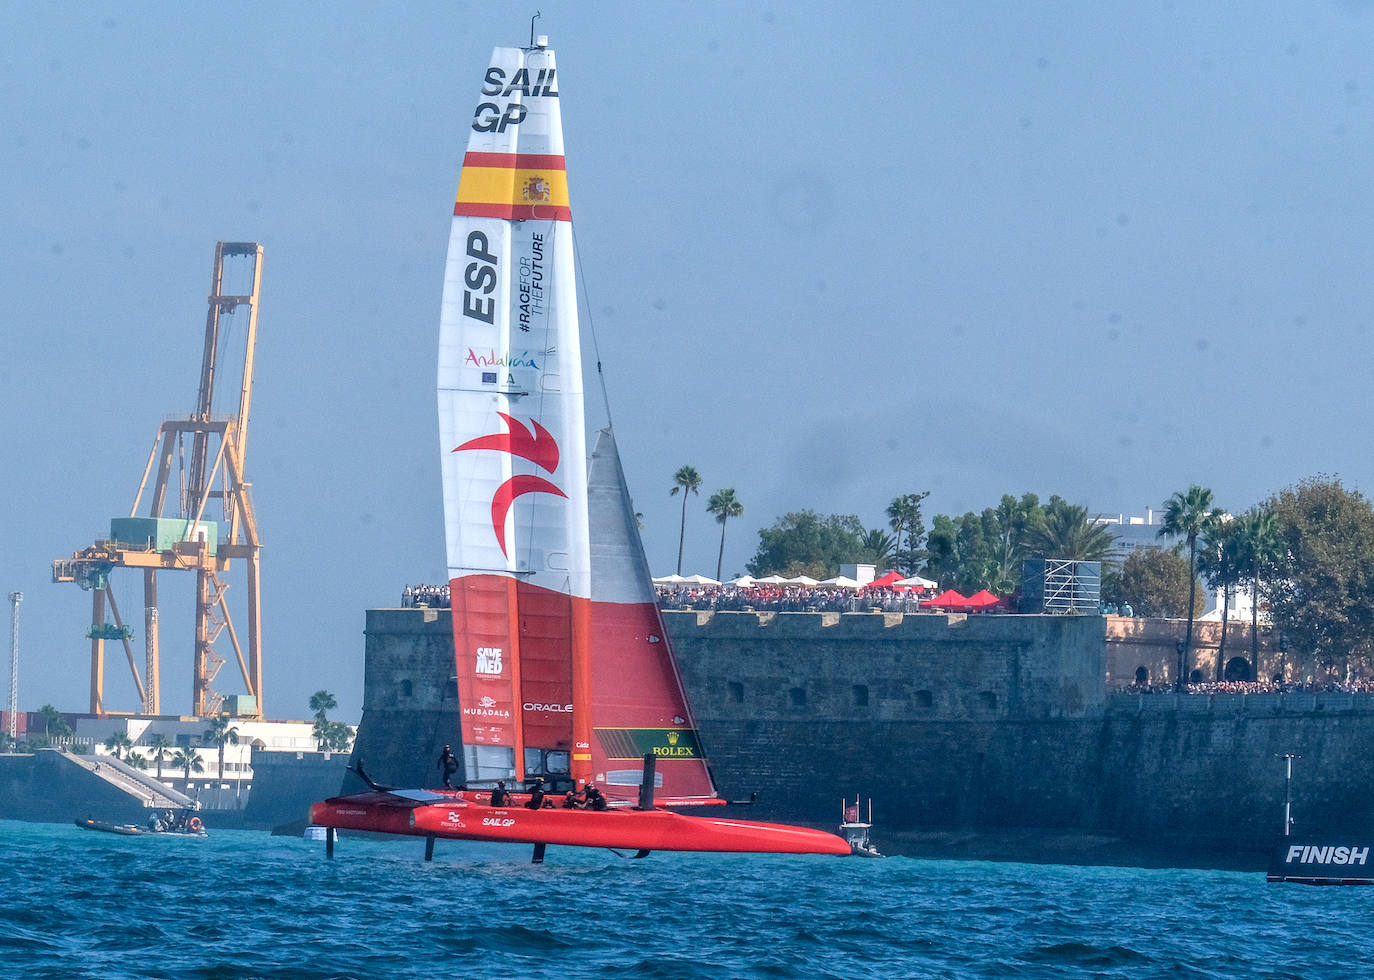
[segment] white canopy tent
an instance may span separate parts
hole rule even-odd
[[[864,585],[856,579],[845,576],[836,576],[816,583],[822,586],[838,588],[859,589]]]
[[[820,584],[817,580],[805,575],[800,575],[795,577],[782,580],[787,584],[796,585],[806,587],[812,587]]]
[[[918,576],[914,576],[900,580],[893,584],[906,587],[919,587],[927,589],[934,589],[938,588],[938,583]]]
[[[718,580],[698,574],[684,577],[683,584],[699,586],[717,586],[721,584]]]

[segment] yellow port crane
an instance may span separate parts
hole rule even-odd
[[[234,696],[234,714],[261,718],[263,705],[260,618],[260,543],[244,468],[251,397],[263,250],[257,243],[218,242],[216,246],[196,412],[161,423],[128,517],[112,518],[109,537],[52,564],[53,582],[74,582],[92,593],[90,712],[98,716],[108,714],[104,699],[104,644],[107,639],[121,639],[144,714],[160,714],[157,574],[161,569],[196,572],[192,713],[197,716],[220,714],[226,698],[211,686],[225,661],[215,650],[215,642],[226,630],[248,693]],[[110,573],[120,567],[143,569],[145,664],[141,677],[131,641],[134,631],[124,622],[110,587]],[[239,367],[236,362],[222,363],[228,323],[246,319],[239,399],[236,414],[213,414],[216,377]],[[233,559],[241,559],[246,569],[247,643],[242,643],[230,617],[225,576]],[[226,259],[235,284],[249,285],[247,292],[226,293]],[[146,517],[136,516],[155,469]],[[179,517],[165,514],[174,490]],[[104,621],[107,603],[115,622]],[[173,487],[173,462],[180,480]]]

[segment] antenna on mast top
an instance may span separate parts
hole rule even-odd
[[[530,42],[528,50],[532,50],[536,48],[542,48],[547,46],[547,38],[541,36],[536,44],[536,38],[534,30],[534,22],[543,15],[539,10],[531,17],[530,38]]]

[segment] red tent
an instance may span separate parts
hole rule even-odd
[[[955,590],[951,589],[931,599],[923,601],[919,604],[920,608],[934,608],[952,610],[959,608],[969,608],[969,599]]]
[[[889,588],[896,582],[901,580],[905,577],[901,573],[895,570],[891,570],[879,578],[867,584],[866,587]]]
[[[1001,602],[1000,598],[996,596],[984,589],[969,597],[967,601],[969,606],[976,611],[986,611],[996,606]]]

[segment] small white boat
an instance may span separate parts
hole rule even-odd
[[[855,803],[851,804],[846,800],[842,800],[842,821],[839,828],[840,834],[850,846],[852,855],[866,857],[885,857],[871,842],[870,833],[872,825],[872,800],[868,801],[867,821],[860,820],[860,798],[856,795]]]

